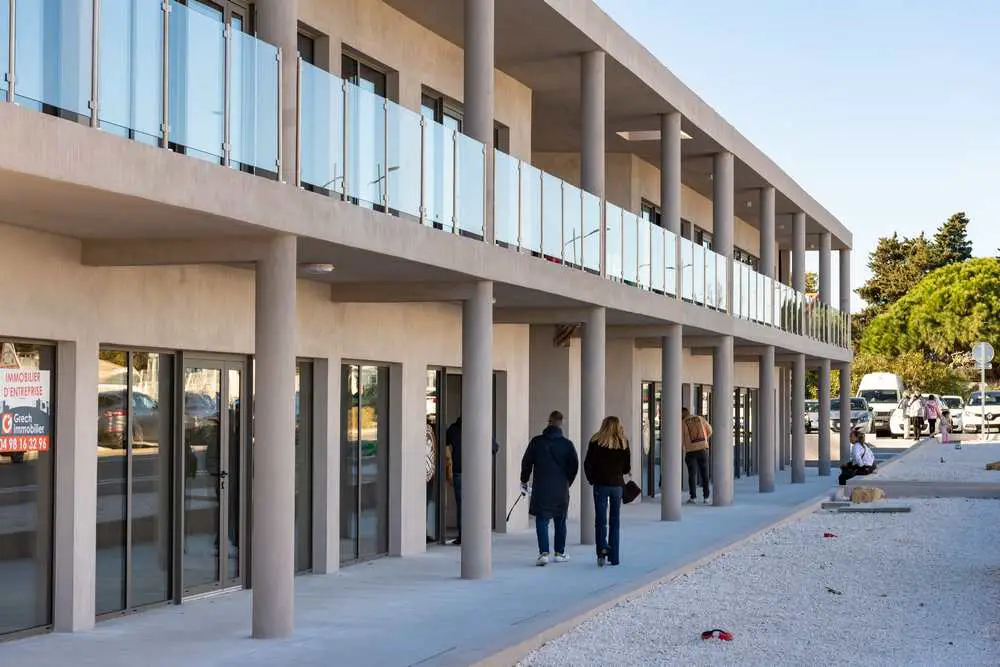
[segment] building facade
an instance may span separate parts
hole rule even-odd
[[[291,633],[295,573],[327,574],[368,558],[415,555],[461,536],[461,577],[489,577],[491,533],[528,528],[524,504],[512,512],[523,449],[554,408],[567,415],[569,436],[581,446],[608,413],[624,419],[647,502],[661,502],[663,520],[679,520],[683,486],[678,438],[681,405],[712,418],[713,503],[731,505],[733,477],[757,474],[761,493],[773,490],[776,470],[790,465],[795,483],[805,476],[804,409],[806,367],[820,368],[821,406],[829,406],[830,372],[849,373],[850,232],[588,0],[0,0],[0,260],[5,276],[0,321],[0,577],[0,635],[83,630],[110,615],[237,588],[253,587],[253,636],[276,637]],[[577,481],[572,509],[585,544],[594,539],[587,485]],[[819,254],[819,297],[805,297],[806,252]],[[462,466],[449,455],[445,430],[462,416]],[[820,426],[819,473],[831,472],[830,430]],[[832,252],[840,256],[839,302],[833,303]]]

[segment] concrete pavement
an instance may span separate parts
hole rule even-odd
[[[660,523],[658,500],[625,507],[621,567],[597,569],[591,547],[571,546],[572,563],[536,567],[534,530],[494,536],[494,576],[486,581],[459,580],[459,549],[442,546],[408,558],[387,558],[342,569],[337,575],[299,577],[296,581],[296,634],[291,640],[257,641],[249,640],[250,592],[242,591],[155,609],[100,623],[94,631],[28,638],[0,645],[0,664],[65,665],[103,667],[235,666],[250,667],[291,663],[299,667],[337,664],[384,667],[469,665],[531,639],[545,631],[633,591],[778,522],[829,493],[836,477],[820,478],[810,469],[805,484],[791,486],[788,471],[778,472],[776,493],[757,494],[755,477],[736,480],[733,507],[686,506],[680,523]],[[571,540],[580,530],[570,525]]]

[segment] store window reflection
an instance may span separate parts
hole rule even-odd
[[[151,352],[105,349],[100,351],[97,424],[97,497],[95,610],[98,616],[167,600],[170,594],[171,460],[173,356]]]
[[[52,551],[54,471],[53,460],[56,443],[53,436],[54,418],[48,419],[47,442],[27,440],[15,435],[13,416],[26,410],[41,410],[50,417],[55,415],[54,378],[55,346],[19,342],[0,338],[0,382],[5,388],[17,386],[27,389],[15,392],[26,399],[4,398],[5,391],[0,394],[0,526],[0,635],[50,625],[52,618]]]

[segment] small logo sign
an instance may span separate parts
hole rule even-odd
[[[11,434],[13,431],[13,414],[9,412],[1,414],[0,419],[0,433],[7,435]]]

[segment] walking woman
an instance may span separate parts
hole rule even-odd
[[[613,567],[620,563],[620,517],[625,477],[630,474],[630,447],[620,420],[614,416],[604,418],[599,432],[592,437],[587,448],[584,464],[585,477],[593,487],[595,511],[596,544],[598,565],[603,567],[607,560]]]

